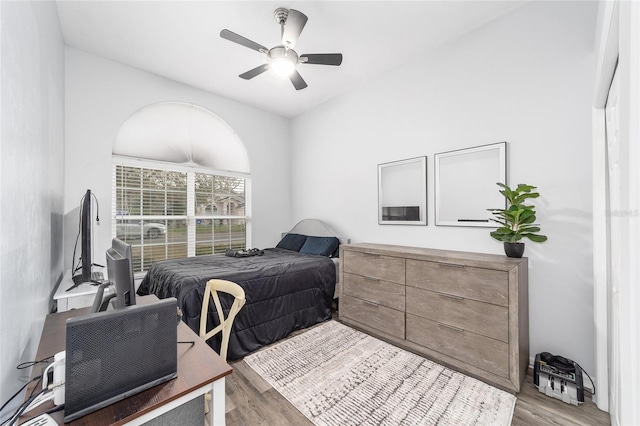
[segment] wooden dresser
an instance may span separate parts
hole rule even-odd
[[[505,256],[364,243],[340,246],[340,318],[344,323],[360,329],[458,370],[511,391],[520,391],[529,364],[528,307],[528,262],[526,258],[512,259]]]

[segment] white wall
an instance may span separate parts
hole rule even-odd
[[[49,311],[49,300],[54,287],[62,275],[62,235],[64,124],[64,47],[55,2],[0,2],[0,62],[2,71],[0,85],[1,100],[0,117],[0,399],[3,403],[23,385],[31,370],[16,370],[20,362],[33,360],[40,337],[44,318]],[[20,403],[23,397],[19,396],[15,402]]]
[[[111,245],[111,158],[112,148],[118,129],[129,116],[144,106],[165,101],[178,101],[196,104],[218,115],[234,129],[246,147],[251,168],[252,190],[252,246],[261,248],[273,246],[279,241],[280,233],[290,229],[290,145],[288,120],[225,98],[72,48],[66,47],[66,88],[65,203],[65,267],[69,269],[77,231],[79,202],[86,190],[91,189],[99,199],[101,224],[94,228],[94,262],[104,262],[104,251]]]
[[[323,218],[351,240],[503,254],[502,245],[489,237],[489,228],[434,227],[433,184],[433,157],[435,153],[497,142],[508,141],[508,182],[535,184],[543,196],[536,201],[539,222],[549,240],[542,244],[528,242],[525,254],[530,259],[530,355],[543,351],[558,353],[576,360],[591,373],[594,365],[591,170],[591,97],[593,85],[593,48],[597,2],[533,2],[445,46],[428,56],[414,61],[292,120],[293,221],[310,216]],[[377,225],[377,163],[428,155],[429,225],[425,227]]]

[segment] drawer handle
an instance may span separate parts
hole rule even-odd
[[[380,281],[381,280],[373,278],[365,276],[364,275],[364,280],[374,282],[379,283]]]
[[[447,328],[454,330],[458,332],[463,332],[466,330],[456,327],[446,324],[439,322],[437,322],[438,325],[442,327]]]
[[[379,254],[371,253],[369,253],[363,252],[359,254],[361,254],[366,257],[375,258],[379,258],[380,256]]]
[[[439,295],[439,296],[453,299],[460,300],[464,300],[465,298],[460,296],[443,293],[437,292],[435,293]]]
[[[464,265],[448,263],[439,263],[438,265],[442,267],[457,268],[462,268],[466,267]]]
[[[362,300],[363,303],[369,305],[373,307],[378,308],[379,305],[376,303],[370,301],[364,300]]]

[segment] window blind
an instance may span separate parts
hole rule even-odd
[[[223,253],[227,248],[240,249],[247,247],[247,178],[220,175],[207,172],[143,167],[114,163],[113,172],[113,216],[112,227],[114,235],[132,246],[134,272],[145,272],[154,261],[200,255]]]

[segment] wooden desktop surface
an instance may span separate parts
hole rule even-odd
[[[179,323],[177,337],[178,341],[195,341],[193,346],[187,343],[179,343],[177,348],[178,374],[176,378],[108,406],[71,422],[70,425],[119,425],[124,424],[161,406],[232,373],[232,368],[196,334],[183,322]],[[66,319],[90,313],[90,308],[83,308],[60,313],[51,314],[46,317],[36,357],[37,360],[52,357],[58,352],[65,350],[66,340]],[[53,408],[53,401],[45,403],[23,416],[19,421],[24,422]],[[150,303],[159,299],[152,295],[135,298],[138,304]],[[51,415],[58,424],[63,425],[64,409]],[[48,363],[33,367],[31,377],[39,376]],[[27,389],[26,395],[30,395],[35,385],[31,384]]]

